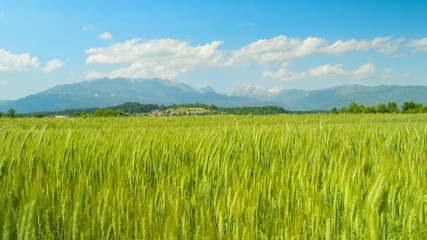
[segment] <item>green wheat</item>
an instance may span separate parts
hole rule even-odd
[[[175,117],[165,118],[136,117],[132,118],[0,119],[0,236],[4,239],[340,239],[427,239],[427,115],[391,115],[301,115]]]

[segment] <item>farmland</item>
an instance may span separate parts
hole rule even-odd
[[[153,239],[157,238],[178,239],[288,239],[292,237],[299,239],[427,239],[427,114],[368,114],[364,115],[340,114],[331,115],[215,116],[168,118],[132,117],[126,118],[0,119],[0,236],[4,239]]]

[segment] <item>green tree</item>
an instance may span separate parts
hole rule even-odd
[[[36,113],[35,118],[42,118],[44,116],[41,114],[37,114]]]
[[[95,116],[97,117],[101,117],[105,115],[105,110],[103,109],[98,109],[97,111],[96,109]]]
[[[338,112],[336,108],[337,107],[333,107],[330,112],[330,114],[338,114]]]
[[[99,109],[95,112],[95,116],[98,117],[114,117],[125,116],[125,114],[121,111],[119,110],[115,111],[111,109]]]
[[[404,102],[403,106],[402,107],[403,110],[406,111],[413,109],[416,109],[416,104],[413,102]]]
[[[350,103],[347,110],[346,109],[346,113],[357,113],[358,111],[358,106],[359,108],[358,104],[355,103],[355,102],[351,102],[353,103]]]
[[[14,109],[10,108],[7,113],[6,116],[10,118],[15,118],[16,112]]]
[[[363,113],[376,113],[375,107],[373,106],[369,106],[365,108],[364,109]]]
[[[387,111],[390,113],[394,113],[398,112],[398,108],[396,102],[389,102],[387,105]]]
[[[379,104],[377,107],[376,112],[379,113],[387,113],[388,111],[385,104]]]
[[[343,107],[340,109],[341,113],[346,113],[347,111],[345,107]]]

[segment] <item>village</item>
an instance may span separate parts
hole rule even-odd
[[[147,115],[152,117],[163,116],[193,116],[206,115],[210,115],[215,114],[211,111],[202,109],[193,110],[188,109],[184,110],[169,110],[163,111],[159,110],[155,110],[148,114],[145,114],[143,113],[137,115]]]
[[[155,110],[149,113],[144,113],[132,114],[128,113],[124,115],[127,116],[141,116],[160,117],[181,116],[192,116],[207,115],[211,115],[216,114],[212,111],[211,111],[203,109],[192,110],[186,109],[188,110],[164,110],[166,111],[159,110]],[[49,116],[42,116],[45,118],[67,118],[70,116],[66,115],[53,115]]]

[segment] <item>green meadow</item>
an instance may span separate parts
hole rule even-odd
[[[427,114],[376,114],[354,115],[350,114],[326,115],[161,117],[38,119],[0,119],[0,238],[7,239],[328,239],[427,239]]]

